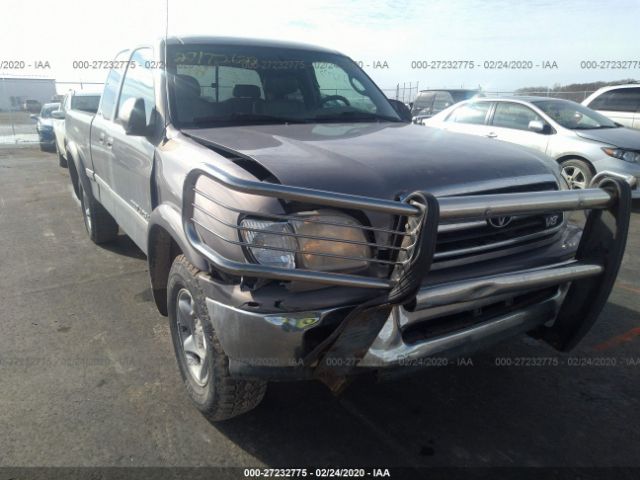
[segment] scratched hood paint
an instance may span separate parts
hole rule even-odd
[[[182,130],[186,134],[204,143],[211,143],[253,158],[268,170],[284,184],[384,198],[396,198],[416,190],[429,191],[437,195],[458,194],[557,179],[557,165],[549,159],[528,149],[486,138],[449,132],[411,124],[377,123],[355,124],[307,124],[247,126]]]

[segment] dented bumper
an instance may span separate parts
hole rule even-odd
[[[599,314],[613,286],[626,244],[632,197],[630,185],[616,177],[602,177],[594,188],[578,191],[548,191],[435,198],[427,193],[417,192],[400,201],[382,200],[239,179],[207,166],[189,175],[185,184],[184,227],[192,246],[208,260],[214,269],[239,277],[264,278],[288,282],[302,282],[376,291],[366,302],[354,305],[337,304],[332,308],[271,313],[232,307],[215,297],[206,301],[210,316],[231,361],[232,373],[273,377],[279,377],[284,367],[295,376],[316,376],[331,384],[361,369],[399,365],[403,359],[468,352],[519,332],[532,332],[560,350],[569,350],[584,336]],[[400,245],[398,256],[387,262],[390,266],[385,277],[380,269],[362,274],[350,274],[270,267],[253,263],[238,257],[228,258],[207,244],[202,217],[197,217],[195,210],[198,192],[197,179],[204,175],[228,190],[277,199],[281,202],[294,202],[388,215],[402,221],[393,228],[404,231],[394,245],[393,240],[384,246]],[[571,257],[560,262],[550,259],[534,267],[514,268],[495,274],[474,273],[454,281],[435,283],[424,280],[433,277],[432,267],[438,226],[441,222],[486,219],[507,215],[525,215],[587,210],[587,220],[577,248],[570,248]],[[324,335],[313,335],[324,329]]]

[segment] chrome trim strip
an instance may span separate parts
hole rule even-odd
[[[495,275],[454,282],[423,288],[416,294],[415,304],[408,308],[411,311],[421,310],[437,306],[453,304],[459,302],[479,299],[501,294],[524,290],[541,288],[602,274],[604,268],[600,265],[589,264],[573,261],[564,264]]]
[[[461,222],[440,224],[438,228],[438,233],[448,233],[458,231],[470,230],[469,229],[486,227],[487,223],[484,219],[479,221],[475,221]]]
[[[486,218],[497,216],[520,214],[539,214],[557,211],[565,211],[598,208],[606,208],[612,205],[615,200],[614,196],[603,189],[585,189],[583,190],[549,191],[537,192],[497,194],[439,198],[441,220],[473,218]]]
[[[468,255],[479,252],[484,252],[496,249],[496,248],[507,247],[513,245],[515,245],[540,238],[553,235],[559,231],[565,224],[562,223],[556,227],[547,229],[527,235],[517,237],[499,242],[491,243],[483,245],[444,252],[436,252],[434,255],[434,260],[438,260],[453,257]]]

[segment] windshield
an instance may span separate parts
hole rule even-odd
[[[168,67],[172,121],[178,126],[195,128],[202,127],[272,123],[353,122],[400,121],[399,117],[387,99],[366,75],[349,58],[336,54],[306,50],[245,46],[182,45],[169,47]]]
[[[606,117],[594,111],[579,104],[570,101],[556,100],[533,101],[534,104],[562,126],[569,129],[576,130],[610,128],[615,128],[619,126]]]
[[[76,95],[71,98],[71,109],[83,111],[91,113],[96,113],[98,108],[100,97],[99,95],[84,95],[80,96]]]
[[[51,118],[51,113],[54,111],[59,110],[60,104],[58,103],[54,103],[56,104],[47,104],[43,106],[41,110],[40,117],[44,119],[47,118]]]

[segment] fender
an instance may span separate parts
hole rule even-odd
[[[196,252],[187,241],[182,225],[182,216],[177,207],[165,202],[154,209],[149,219],[147,234],[147,255],[148,269],[152,292],[155,304],[161,314],[167,315],[167,283],[171,264],[177,253],[172,243],[173,242],[190,263],[205,272],[209,270],[209,266],[205,259]]]
[[[147,234],[148,238],[148,245],[150,245],[153,239],[151,237],[154,227],[158,226],[164,229],[172,238],[177,244],[182,252],[189,261],[200,270],[209,271],[209,266],[206,260],[194,249],[190,246],[183,229],[182,217],[180,211],[173,205],[165,203],[155,208],[150,215]]]
[[[93,193],[90,180],[87,175],[85,169],[84,162],[76,146],[75,142],[68,142],[67,145],[67,150],[73,164],[78,177],[78,181],[82,183],[82,186],[85,191]],[[76,185],[74,185],[74,189],[76,189]],[[72,177],[72,183],[74,180]],[[78,194],[77,190],[75,194]]]

